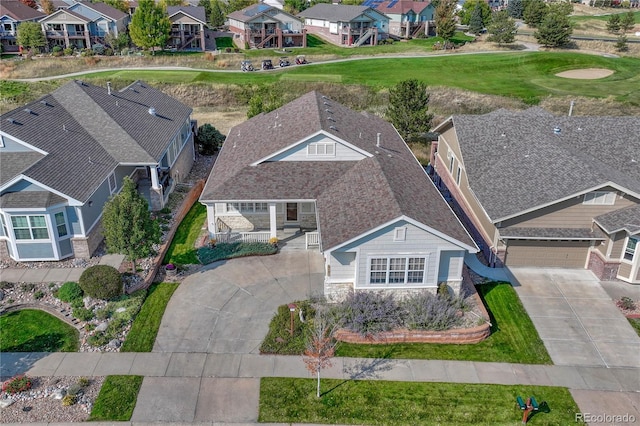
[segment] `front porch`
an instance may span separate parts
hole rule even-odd
[[[303,229],[299,228],[287,228],[276,231],[276,237],[278,241],[278,246],[281,251],[298,250],[319,250],[319,232],[316,230],[309,230]],[[271,240],[271,235],[270,231],[230,232],[216,234],[216,242],[222,243],[237,242],[256,242],[267,243]]]

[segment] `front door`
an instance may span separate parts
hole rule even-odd
[[[286,221],[289,222],[297,222],[298,220],[298,203],[286,203]]]

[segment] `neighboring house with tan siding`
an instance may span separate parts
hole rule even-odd
[[[476,253],[478,248],[392,125],[373,115],[354,111],[316,92],[310,92],[276,110],[254,117],[230,130],[199,200],[207,206],[208,227],[211,237],[219,241],[239,240],[268,242],[270,238],[306,238],[306,247],[321,251],[325,260],[324,294],[330,300],[339,300],[352,290],[380,290],[402,294],[425,290],[435,291],[442,283],[457,293],[460,288],[465,252]]]
[[[205,51],[206,39],[205,29],[207,25],[205,12],[205,8],[201,6],[171,6],[167,8],[167,13],[171,23],[171,36],[168,43],[171,47],[180,51]]]
[[[640,236],[640,117],[559,117],[536,107],[520,112],[501,110],[482,115],[454,115],[433,130],[441,134],[432,147],[432,161],[435,183],[451,197],[461,217],[490,263],[520,266],[590,268],[602,279],[619,279],[633,283],[640,283],[640,250],[636,250]]]

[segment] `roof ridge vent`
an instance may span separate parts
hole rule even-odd
[[[148,113],[153,116],[157,116],[157,113],[155,108],[151,107],[148,109]]]

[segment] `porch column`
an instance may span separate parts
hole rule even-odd
[[[92,49],[92,45],[91,43],[89,29],[87,24],[85,22],[84,27],[84,31],[86,47],[89,49]]]
[[[270,238],[272,238],[276,237],[277,233],[276,224],[277,226],[276,211],[276,203],[274,202],[270,202],[269,204],[270,226]]]
[[[158,176],[158,172],[157,167],[151,166],[150,168],[150,172],[152,184],[152,188],[156,190],[160,190],[160,186]]]

